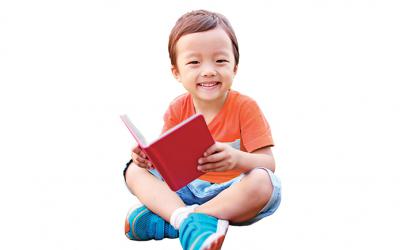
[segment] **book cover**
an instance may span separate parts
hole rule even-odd
[[[173,192],[178,190],[205,173],[197,170],[198,160],[208,148],[214,144],[214,140],[209,131],[203,115],[197,113],[164,133],[160,137],[150,144],[146,142],[145,138],[129,119],[127,115],[121,115],[120,117],[139,145],[161,175]]]

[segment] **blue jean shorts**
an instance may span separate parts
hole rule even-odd
[[[190,183],[176,192],[180,197],[186,205],[201,204],[205,203],[210,200],[217,196],[218,194],[232,185],[239,182],[248,173],[244,173],[229,181],[219,184],[212,183],[198,179],[195,180]],[[249,225],[254,223],[274,213],[278,208],[280,204],[281,198],[281,184],[279,178],[271,171],[267,169],[260,168],[268,173],[272,183],[273,189],[270,199],[264,208],[253,218],[247,221],[239,223],[230,223],[236,225]],[[163,180],[161,176],[157,170],[153,169],[149,170],[152,174],[161,180]]]

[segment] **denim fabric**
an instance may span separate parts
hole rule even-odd
[[[218,194],[232,185],[239,182],[246,174],[241,174],[241,175],[229,181],[219,184],[212,183],[198,179],[195,180],[190,183],[176,192],[180,197],[186,205],[200,204],[200,205],[212,199],[218,195]],[[263,209],[253,218],[247,221],[239,223],[233,225],[249,225],[254,223],[272,214],[276,211],[280,204],[281,198],[281,184],[279,178],[271,171],[267,169],[259,168],[264,170],[268,173],[272,183],[273,187],[273,191],[271,197],[269,201]],[[152,174],[161,180],[163,180],[161,176],[157,170],[153,169],[149,170]]]

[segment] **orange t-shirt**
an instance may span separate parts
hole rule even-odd
[[[232,143],[232,145],[240,145],[240,150],[247,152],[251,152],[266,146],[273,146],[273,141],[269,125],[262,112],[255,101],[249,97],[241,94],[235,90],[230,90],[222,108],[214,118],[208,125],[208,127],[215,141],[227,143]],[[186,93],[173,100],[167,110],[164,116],[164,126],[162,132],[163,133],[196,113],[191,95]],[[232,170],[223,172],[209,172],[200,177],[199,179],[215,183],[222,183],[240,175],[242,172],[238,170]]]

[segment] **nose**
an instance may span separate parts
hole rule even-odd
[[[216,76],[217,73],[213,66],[208,64],[206,65],[204,65],[201,72],[201,76],[204,77],[211,77]]]

